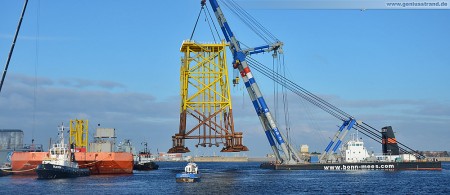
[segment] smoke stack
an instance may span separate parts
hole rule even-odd
[[[381,132],[382,136],[382,150],[384,155],[399,155],[399,148],[394,134],[393,130],[391,126],[386,126],[388,127],[383,127]]]

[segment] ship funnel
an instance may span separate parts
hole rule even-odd
[[[394,134],[393,130],[391,126],[386,126],[388,127],[383,127],[381,132],[382,136],[382,150],[384,155],[399,155],[399,148]]]

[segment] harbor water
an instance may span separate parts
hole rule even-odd
[[[244,163],[217,163],[197,162],[202,177],[200,182],[194,183],[176,183],[174,176],[184,170],[185,162],[159,162],[159,169],[151,171],[136,171],[132,174],[124,175],[93,175],[89,177],[83,177],[70,179],[38,180],[36,176],[10,176],[0,177],[0,194],[328,194],[332,193],[347,194],[450,194],[450,163],[442,163],[443,171],[308,171],[288,171],[259,169],[259,163],[254,162]]]

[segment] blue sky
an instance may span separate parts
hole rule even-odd
[[[77,1],[31,0],[29,4],[0,99],[0,128],[16,128],[25,130],[26,144],[33,137],[40,143],[48,143],[48,138],[56,136],[56,125],[74,118],[86,118],[90,120],[90,130],[92,134],[96,124],[116,128],[119,139],[129,138],[138,146],[143,141],[148,141],[151,148],[166,152],[171,146],[171,136],[178,131],[180,48],[182,41],[189,38],[199,10],[199,1],[178,0],[169,3],[165,1]],[[397,139],[414,149],[423,150],[450,150],[448,139],[450,135],[450,76],[450,12],[445,10],[334,10],[260,9],[247,7],[247,11],[256,18],[280,40],[284,42],[285,59],[289,72],[289,78],[347,112],[377,128],[392,124],[397,134]],[[297,145],[308,144],[313,151],[322,151],[340,122],[293,96],[290,100],[293,138]],[[247,155],[260,156],[269,153],[270,149],[247,95],[242,93],[242,86],[232,89],[236,129],[244,132],[244,142],[251,150]],[[0,62],[5,62],[22,7],[23,1],[0,1]],[[264,44],[228,10],[223,9],[238,39],[248,45],[257,46]],[[201,42],[212,42],[212,37],[203,16],[199,22],[194,39]],[[255,76],[270,103],[273,84],[256,72]],[[257,55],[257,59],[271,66],[271,55]],[[374,143],[366,143],[378,153],[381,147]],[[221,149],[199,149],[199,152],[217,152]],[[195,143],[191,140],[186,146],[193,149]]]

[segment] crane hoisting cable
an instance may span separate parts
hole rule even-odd
[[[270,79],[273,80],[281,85],[284,85],[287,89],[316,106],[320,108],[331,115],[342,121],[345,121],[349,119],[353,119],[353,116],[348,114],[334,106],[317,96],[288,79],[276,72],[267,67],[250,57],[248,59],[250,66]],[[368,137],[381,144],[382,137],[378,130],[369,125],[364,122],[359,122],[354,124],[351,128],[357,130]],[[404,153],[412,154],[420,158],[425,158],[423,155],[414,150],[400,142],[396,141],[400,145],[398,149]]]
[[[194,34],[198,23],[199,17],[200,19],[201,12],[202,12],[204,7],[204,3],[202,3],[201,6],[199,13],[197,18],[192,32],[190,38],[191,41],[192,39]]]

